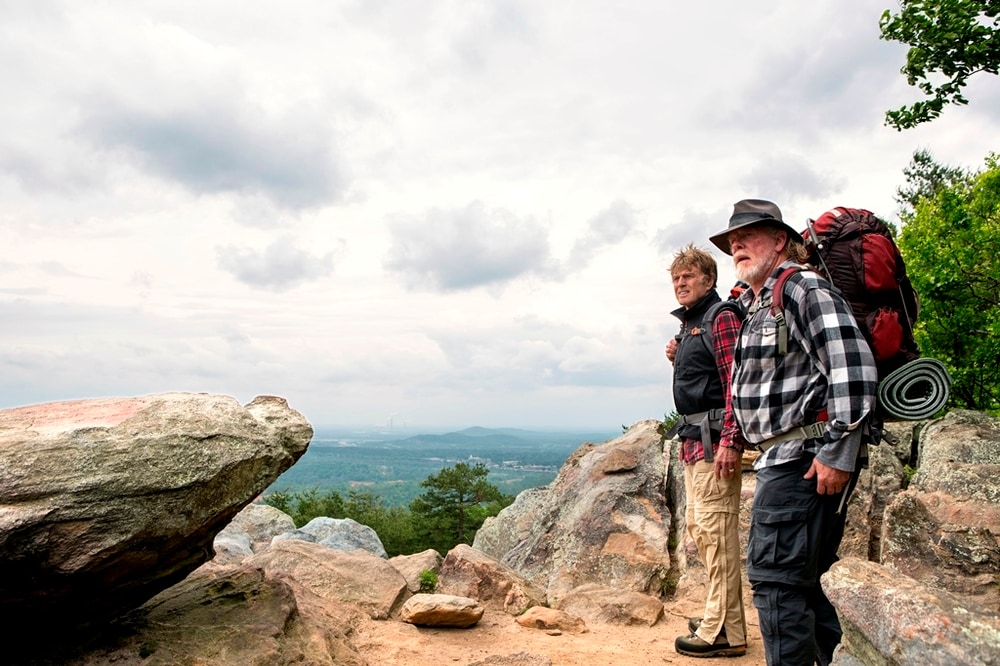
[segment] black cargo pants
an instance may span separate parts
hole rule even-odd
[[[828,570],[837,559],[837,551],[843,536],[846,518],[846,501],[858,478],[855,472],[844,491],[836,495],[819,495],[816,491],[816,479],[803,479],[813,460],[812,454],[800,459],[776,466],[763,468],[757,472],[747,552],[747,574],[753,589],[753,602],[757,612],[765,649],[765,655],[768,666],[805,666],[829,664],[842,632],[835,610],[820,587],[820,576]]]

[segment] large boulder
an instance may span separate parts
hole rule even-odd
[[[840,653],[834,664],[919,664],[929,666],[952,666],[958,664],[997,664],[1000,653],[1000,614],[968,603],[946,591],[934,589],[879,564],[855,558],[847,558],[835,564],[822,578],[822,588],[836,608],[844,631]]]
[[[484,524],[475,537],[473,547],[506,564],[546,591],[549,602],[555,602],[578,586],[589,583],[659,596],[669,589],[676,574],[672,569],[669,544],[672,520],[665,492],[664,440],[657,420],[646,420],[633,425],[622,436],[599,445],[585,444],[572,454],[549,486],[525,495]]]
[[[441,565],[437,593],[471,598],[487,606],[499,608],[512,615],[518,615],[533,606],[545,604],[546,600],[544,590],[539,589],[512,568],[465,544],[457,544],[446,556]]]
[[[255,567],[224,567],[213,562],[201,567],[180,583],[162,592],[141,607],[114,623],[115,632],[105,631],[106,636],[95,650],[75,648],[45,663],[63,666],[96,666],[106,664],[148,664],[152,665],[209,664],[216,666],[291,666],[305,664],[320,666],[369,666],[350,640],[350,625],[357,612],[338,605],[331,609],[319,609],[315,599],[310,599],[311,607],[298,598],[291,583]]]
[[[983,413],[959,410],[927,425],[919,438],[919,468],[907,489],[894,497],[886,507],[882,534],[881,563],[931,586],[964,596],[988,607],[1000,608],[1000,587],[996,584],[1000,574],[1000,421]]]
[[[387,558],[387,554],[381,541],[377,534],[371,527],[361,524],[350,518],[337,519],[326,517],[316,517],[292,534],[303,533],[308,536],[302,540],[314,542],[331,549],[347,551],[361,549],[383,558]],[[282,534],[275,538],[282,538]]]
[[[336,550],[318,544],[300,540],[285,540],[274,543],[265,551],[245,560],[246,565],[262,567],[270,575],[277,575],[292,582],[296,590],[304,589],[313,596],[351,605],[363,610],[373,619],[386,620],[394,613],[410,594],[405,579],[386,559],[360,549],[349,551]]]
[[[30,626],[42,623],[57,634],[57,627],[100,622],[135,608],[180,580],[213,557],[213,539],[241,509],[269,486],[305,452],[313,433],[306,419],[278,397],[258,397],[244,407],[231,397],[205,394],[170,393],[133,398],[68,401],[0,411],[0,614],[17,625]]]

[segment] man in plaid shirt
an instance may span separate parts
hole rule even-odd
[[[689,245],[675,255],[670,271],[675,295],[681,307],[671,313],[681,321],[681,332],[667,344],[666,356],[674,364],[673,391],[675,407],[680,414],[675,430],[681,440],[679,456],[684,466],[687,534],[697,546],[707,573],[706,601],[702,616],[689,621],[690,634],[676,638],[675,648],[679,653],[698,657],[739,656],[746,653],[746,626],[743,605],[738,526],[741,483],[743,438],[735,427],[728,428],[731,435],[719,438],[724,426],[723,418],[730,396],[730,373],[740,322],[733,309],[726,308],[716,290],[717,270],[715,259],[707,252]]]
[[[737,276],[751,286],[741,297],[749,310],[734,358],[731,407],[735,421],[748,442],[763,451],[756,463],[757,479],[747,552],[747,574],[751,582],[768,664],[828,664],[842,634],[835,610],[820,588],[820,577],[835,562],[846,519],[846,500],[854,485],[866,451],[868,417],[873,410],[877,380],[875,361],[847,303],[815,271],[795,270],[782,281],[782,310],[771,308],[773,292],[784,269],[800,266],[807,256],[800,235],[782,221],[780,209],[769,201],[753,199],[737,202],[728,228],[710,237],[713,243],[733,258]]]

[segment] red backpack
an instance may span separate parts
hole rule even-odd
[[[807,261],[811,267],[831,281],[851,307],[856,319],[874,354],[880,379],[906,363],[921,356],[913,335],[913,326],[919,313],[919,300],[907,276],[903,259],[886,224],[868,210],[837,207],[808,222],[802,236],[809,254]],[[774,289],[772,312],[781,313],[784,284],[790,274],[799,269],[789,268],[780,275]]]

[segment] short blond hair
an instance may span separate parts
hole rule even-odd
[[[710,278],[712,289],[717,286],[718,271],[716,262],[713,256],[709,253],[697,247],[693,243],[689,243],[686,247],[676,253],[669,268],[669,272],[673,276],[674,272],[680,269],[693,268],[698,270]]]

